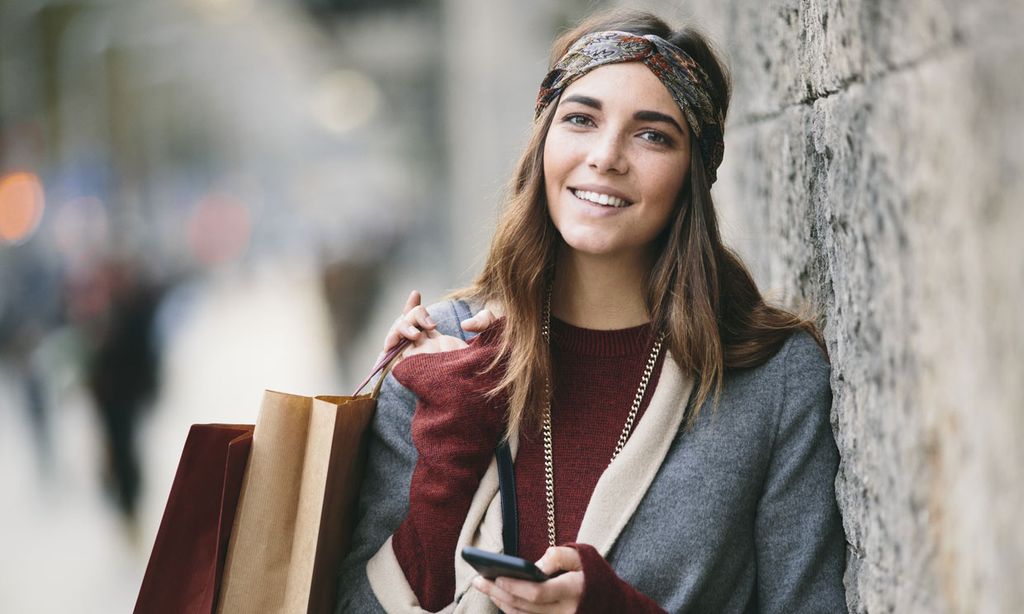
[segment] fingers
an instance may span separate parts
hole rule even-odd
[[[495,582],[478,576],[473,579],[473,586],[489,597],[500,610],[506,614],[534,613],[543,612],[545,605],[531,603],[525,599],[516,596],[501,587]]]
[[[403,352],[403,358],[417,354],[443,352],[461,349],[469,345],[460,339],[454,337],[443,335],[435,330],[429,330],[423,332],[420,339],[415,342]]]
[[[481,577],[474,578],[473,586],[490,597],[500,609],[507,613],[514,612],[574,612],[583,593],[583,573],[577,570],[541,583],[502,577],[493,582]]]
[[[419,292],[414,290],[410,294],[403,308],[402,315],[397,318],[389,330],[384,342],[384,352],[393,347],[403,339],[408,339],[415,342],[421,339],[421,330],[433,330],[437,326],[429,315],[425,307],[420,304],[421,296]]]
[[[426,308],[420,305],[413,308],[412,310],[405,314],[405,319],[421,329],[426,330],[432,329],[436,327],[436,324],[430,316]]]
[[[421,303],[421,295],[418,290],[413,290],[410,294],[402,311],[403,315],[406,314]]]
[[[488,309],[483,309],[474,315],[460,323],[464,331],[478,333],[482,332],[491,326],[497,319],[493,313]]]
[[[382,356],[399,343],[402,339],[406,338],[406,334],[402,333],[399,328],[400,324],[396,321],[387,334],[384,341],[384,349],[382,353]]]
[[[560,571],[574,571],[582,569],[582,563],[578,551],[573,547],[550,547],[546,550],[544,555],[535,564],[546,574],[551,575]]]

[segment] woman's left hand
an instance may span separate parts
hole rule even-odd
[[[544,582],[535,582],[502,577],[492,581],[479,576],[473,579],[473,586],[488,596],[497,607],[507,614],[532,613],[572,613],[576,611],[584,592],[584,578],[580,556],[573,547],[550,547],[536,565],[544,572],[549,575],[562,571],[567,572]]]

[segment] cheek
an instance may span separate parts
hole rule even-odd
[[[556,189],[565,176],[567,170],[570,165],[565,145],[561,141],[556,133],[549,133],[545,143],[543,155],[543,168],[546,184],[549,190],[549,195],[552,188]]]
[[[675,160],[652,167],[651,180],[650,184],[652,191],[658,194],[660,198],[666,198],[673,201],[683,187],[688,173],[689,159],[681,157]]]
[[[648,220],[648,230],[659,232],[669,223],[672,218],[680,191],[685,188],[687,173],[679,173],[680,166],[678,164],[660,166],[653,169],[647,184],[647,192],[651,206],[651,214]]]

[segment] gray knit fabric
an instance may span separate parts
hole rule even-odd
[[[727,373],[717,412],[706,402],[694,428],[677,435],[652,485],[607,557],[619,576],[670,612],[747,613],[846,613],[842,576],[845,564],[845,540],[833,489],[839,458],[829,421],[830,402],[829,365],[810,335],[795,333],[774,357],[760,367]],[[395,530],[407,512],[409,486],[417,455],[409,434],[416,398],[390,377],[384,382],[372,428],[367,465],[352,550],[341,566],[338,612],[382,612],[365,573],[366,562]],[[452,301],[428,308],[441,333],[463,337]]]

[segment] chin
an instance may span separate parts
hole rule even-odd
[[[602,237],[594,236],[595,233],[581,233],[580,235],[562,234],[564,247],[571,251],[594,256],[607,256],[612,255],[627,248],[615,242]]]

